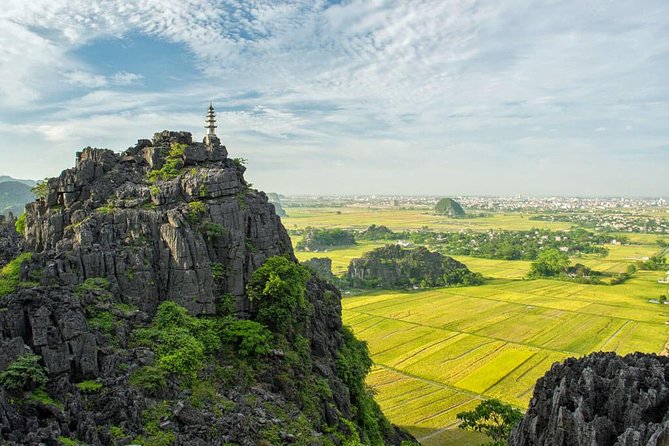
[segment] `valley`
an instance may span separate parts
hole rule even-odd
[[[669,337],[669,306],[649,302],[667,293],[667,285],[657,282],[666,276],[666,271],[637,271],[629,280],[617,285],[594,285],[547,279],[526,279],[532,261],[506,260],[454,255],[455,259],[466,264],[471,271],[481,273],[486,279],[484,285],[410,290],[348,290],[343,301],[343,318],[359,338],[366,341],[375,364],[366,382],[375,390],[377,400],[391,421],[408,429],[425,445],[479,445],[486,441],[486,436],[457,429],[456,413],[473,409],[484,399],[497,398],[523,410],[527,408],[536,381],[555,363],[570,357],[579,357],[595,351],[614,351],[622,355],[635,351],[661,353]],[[500,213],[472,219],[450,219],[435,215],[423,209],[401,209],[345,207],[329,208],[286,208],[288,217],[282,219],[286,227],[294,231],[307,226],[361,230],[373,224],[386,226],[394,231],[415,231],[426,227],[433,231],[494,230],[525,231],[531,229],[568,230],[572,225],[556,221],[530,220],[532,214]],[[609,243],[601,245],[609,251],[607,256],[584,254],[571,260],[603,273],[615,275],[624,272],[628,266],[659,253],[658,234],[611,234],[611,239],[627,237],[627,244]],[[316,252],[295,251],[300,261],[316,257],[332,258],[332,273],[342,277],[352,259],[393,241],[379,240],[359,240],[356,245]],[[300,237],[292,236],[294,246]]]

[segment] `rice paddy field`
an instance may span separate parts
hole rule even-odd
[[[573,224],[562,222],[537,221],[529,220],[530,214],[509,213],[477,218],[451,219],[436,215],[428,210],[415,210],[355,207],[327,208],[322,207],[312,208],[301,208],[285,208],[288,217],[282,217],[282,222],[287,229],[296,229],[308,226],[335,228],[349,228],[364,229],[373,223],[386,225],[394,231],[417,229],[427,226],[435,230],[459,230],[463,229],[476,230],[498,229],[521,230],[527,230],[533,228],[544,228],[556,230],[570,228]]]
[[[483,399],[495,397],[522,409],[527,407],[536,381],[556,362],[598,351],[613,351],[624,354],[636,351],[661,353],[669,338],[669,306],[648,302],[668,292],[667,285],[658,283],[664,272],[639,271],[628,281],[619,285],[588,285],[552,280],[524,280],[531,263],[455,256],[470,268],[488,278],[483,286],[459,287],[412,291],[376,291],[343,299],[343,318],[359,338],[367,342],[375,365],[367,381],[376,392],[377,400],[391,421],[406,428],[426,446],[477,445],[486,442],[486,437],[457,429],[456,413],[474,408]],[[341,214],[301,215],[290,209],[284,222],[303,221],[313,226],[365,227],[373,223],[386,225],[396,230],[426,226],[448,230],[451,223],[443,223],[433,216],[401,211],[398,216],[389,211],[353,210],[350,215],[344,208]],[[609,256],[572,259],[600,271],[619,272],[635,261],[659,252],[655,236],[635,235],[633,245],[607,245]],[[354,247],[322,253],[296,253],[300,259],[322,256],[332,257],[335,273],[342,273],[352,259],[384,243],[363,242]],[[542,222],[527,221],[519,216],[500,215],[488,218],[480,228],[526,229]],[[326,217],[326,223],[318,225],[319,217]]]

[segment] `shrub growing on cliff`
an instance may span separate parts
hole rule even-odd
[[[22,263],[32,260],[32,253],[23,253],[5,265],[0,271],[0,298],[15,291],[20,286],[20,270]]]
[[[11,391],[21,391],[29,386],[36,387],[46,384],[48,381],[48,377],[44,368],[39,363],[41,357],[33,354],[26,354],[19,357],[8,366],[6,370],[0,373],[0,386]]]
[[[496,399],[490,399],[482,402],[474,409],[470,411],[458,413],[457,418],[463,422],[458,426],[460,429],[476,431],[483,433],[491,438],[492,442],[486,444],[486,446],[505,446],[508,442],[508,438],[512,429],[523,418],[523,413],[517,409]]]
[[[372,366],[372,361],[369,355],[366,343],[357,339],[349,328],[344,325],[343,330],[344,346],[337,352],[337,376],[345,383],[349,390],[353,407],[353,416],[357,425],[361,427],[360,435],[367,440],[366,444],[376,445],[383,445],[383,439],[382,430],[389,430],[390,426],[374,399],[371,391],[365,383],[365,378]]]
[[[268,353],[270,350],[270,342],[272,338],[271,332],[262,324],[256,321],[228,318],[224,323],[222,333],[222,337],[225,342],[231,345],[240,356],[248,358]]]
[[[275,256],[267,259],[263,265],[254,272],[247,287],[247,293],[250,300],[255,307],[255,319],[275,332],[284,332],[293,325],[306,308],[306,304],[304,296],[306,288],[305,284],[310,275],[307,269],[283,257]]]
[[[179,175],[184,165],[183,157],[185,150],[188,146],[187,144],[173,143],[163,165],[160,169],[154,169],[148,173],[148,178],[151,183],[159,180],[167,180],[175,177]]]
[[[156,366],[144,366],[133,373],[130,377],[129,381],[132,386],[145,390],[148,393],[154,395],[161,389],[166,386],[165,372],[160,368]]]
[[[26,215],[24,211],[17,219],[15,223],[15,228],[17,233],[22,236],[24,235],[26,223]]]
[[[186,309],[171,301],[166,301],[160,305],[151,327],[135,330],[135,336],[138,343],[155,349],[157,356],[157,364],[164,371],[178,375],[192,378],[201,367],[206,357],[219,349],[221,345],[220,339],[216,331],[214,322],[207,319],[199,319],[188,314]]]

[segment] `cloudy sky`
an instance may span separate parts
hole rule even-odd
[[[212,99],[219,113],[219,134],[232,156],[249,159],[249,179],[260,189],[290,194],[328,193],[427,194],[624,195],[669,196],[669,3],[665,0],[550,1],[534,0],[289,1],[197,0],[4,0],[0,9],[0,173],[25,178],[52,176],[73,164],[74,152],[87,145],[122,150],[162,129],[187,130],[202,139],[205,108]]]

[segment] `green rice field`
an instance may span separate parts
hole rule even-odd
[[[657,283],[660,273],[640,272],[631,281],[615,286],[587,285],[547,280],[522,280],[496,279],[483,286],[408,292],[378,292],[343,299],[344,321],[350,325],[358,337],[366,341],[376,365],[369,378],[369,384],[376,389],[379,402],[392,421],[408,428],[426,445],[475,444],[480,440],[453,429],[457,425],[456,414],[477,404],[479,399],[494,397],[524,409],[531,397],[534,384],[555,362],[601,350],[626,354],[634,351],[661,352],[669,336],[669,306],[649,303],[648,299],[666,291],[666,286]]]
[[[535,382],[556,362],[598,351],[615,351],[622,354],[638,351],[661,353],[669,338],[669,306],[648,302],[668,292],[667,285],[656,282],[666,273],[639,271],[628,281],[619,285],[588,285],[552,280],[525,280],[531,262],[497,260],[455,255],[473,271],[482,273],[487,279],[485,285],[412,291],[377,291],[343,299],[343,321],[352,327],[357,336],[367,342],[375,365],[367,381],[375,391],[377,400],[391,421],[406,428],[426,446],[481,445],[487,437],[457,429],[457,413],[474,408],[482,399],[495,397],[524,410],[530,400]],[[439,230],[480,229],[528,229],[532,227],[569,228],[569,224],[531,221],[519,214],[504,215],[468,220],[448,220],[420,211],[377,210],[364,208],[287,209],[290,217],[282,219],[289,229],[310,226],[353,228],[364,228],[373,223],[386,225],[394,230],[415,229],[424,226]],[[625,271],[628,265],[657,253],[656,235],[630,234],[631,245],[607,245],[609,256],[572,258],[572,263],[582,263],[598,271],[614,273]],[[299,260],[327,256],[333,260],[333,273],[343,275],[350,260],[386,243],[362,241],[356,246],[316,253],[295,252]]]

